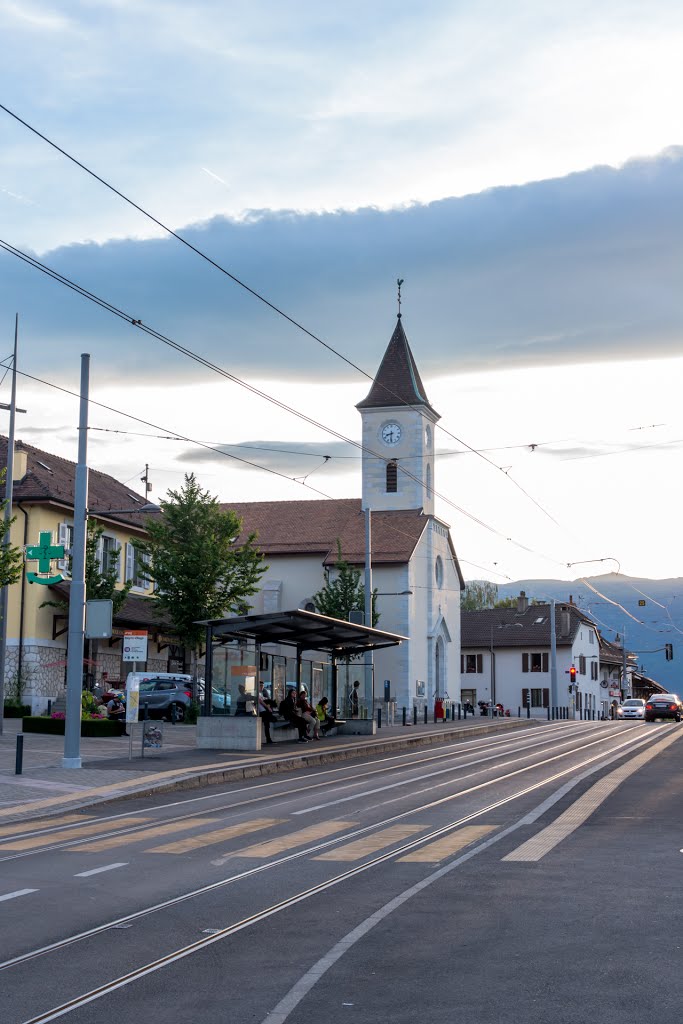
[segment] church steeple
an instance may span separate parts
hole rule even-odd
[[[399,306],[396,325],[368,395],[356,406],[363,418],[363,508],[394,510],[420,508],[428,514],[434,514],[433,481],[434,425],[441,416],[430,405],[404,330]]]

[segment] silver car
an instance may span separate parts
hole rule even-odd
[[[645,700],[636,698],[629,698],[618,708],[617,715],[618,719],[638,719],[643,720],[645,716]]]

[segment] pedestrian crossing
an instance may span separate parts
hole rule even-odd
[[[232,859],[268,860],[312,845],[311,860],[329,863],[353,863],[380,854],[428,832],[433,825],[402,822],[344,840],[334,841],[340,833],[357,831],[360,822],[336,819],[321,822],[232,849],[230,845],[234,840],[287,825],[288,818],[262,817],[212,829],[220,820],[215,817],[193,817],[167,822],[136,816],[86,821],[86,816],[66,815],[50,822],[33,823],[36,829],[72,824],[71,828],[56,828],[38,835],[25,835],[30,826],[22,826],[22,834],[0,842],[0,853],[38,852],[66,842],[65,852],[92,855],[135,845],[145,854],[180,856],[197,852],[223,843],[228,847],[213,864],[220,865]],[[495,830],[497,825],[478,825],[457,828],[431,841],[427,839],[396,860],[400,863],[438,863]],[[86,877],[104,867],[78,873],[77,877]]]

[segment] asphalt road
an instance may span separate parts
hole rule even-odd
[[[683,727],[671,724],[560,722],[531,730],[219,787],[186,796],[161,796],[0,828],[0,978],[3,1024],[67,1019],[72,1024],[131,1024],[151,1015],[167,1024],[346,1022],[430,1020],[473,1024],[680,1021],[683,998],[681,963],[681,798],[683,794]]]

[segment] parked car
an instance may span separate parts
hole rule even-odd
[[[672,719],[679,723],[683,716],[683,703],[678,695],[674,694],[652,694],[646,703],[644,716],[646,721],[653,722],[656,718],[665,719]]]
[[[618,719],[644,719],[645,715],[645,700],[638,698],[629,698],[618,708],[617,715]]]
[[[192,692],[191,685],[173,679],[161,677],[148,677],[139,683],[139,694],[140,718],[144,717],[144,709],[146,704],[149,717],[172,718],[172,708],[175,708],[175,720],[179,722],[183,721],[192,702]]]

